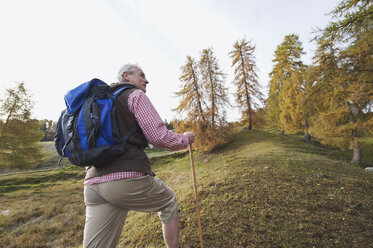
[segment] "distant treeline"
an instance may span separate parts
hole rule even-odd
[[[40,122],[40,129],[44,134],[43,139],[42,137],[41,141],[52,141],[54,140],[54,136],[56,128],[56,126],[57,122],[50,120],[45,119],[38,122]]]

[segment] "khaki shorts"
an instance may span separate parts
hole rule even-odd
[[[105,183],[89,185],[84,185],[84,197],[86,208],[86,220],[84,232],[84,238],[83,247],[115,247],[120,237],[122,230],[128,211],[132,210],[144,212],[157,212],[162,222],[166,224],[170,222],[176,218],[178,214],[178,207],[174,192],[171,188],[166,185],[158,178],[148,175],[135,178],[126,179]]]

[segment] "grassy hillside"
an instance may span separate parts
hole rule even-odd
[[[71,164],[67,158],[63,158],[60,165],[57,164],[57,160],[58,161],[60,157],[56,151],[55,146],[53,141],[51,142],[40,142],[44,152],[45,156],[45,160],[41,163],[35,166],[35,169],[52,168],[56,168],[62,166],[67,166],[71,165]],[[146,150],[149,157],[164,156],[162,155],[172,154],[173,152],[167,150],[157,149],[153,149],[147,148]]]
[[[277,133],[262,131],[248,131],[235,134],[226,146],[210,154],[195,154],[195,162],[205,246],[206,247],[373,247],[373,193],[373,173],[369,173],[348,163],[350,156],[337,150],[304,143],[297,136],[283,136]],[[84,222],[84,207],[82,189],[83,170],[76,167],[65,167],[51,171],[0,176],[0,243],[4,247],[80,247]],[[158,176],[175,190],[180,206],[181,240],[183,245],[199,246],[199,242],[189,159],[187,152],[152,157],[153,168]],[[164,247],[161,232],[161,226],[156,213],[150,214],[130,212],[118,247]],[[372,147],[368,140],[363,148],[368,150]]]

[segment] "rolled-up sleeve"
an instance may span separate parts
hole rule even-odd
[[[183,149],[187,147],[189,143],[188,137],[187,136],[175,133],[170,130],[168,130],[158,113],[149,99],[142,90],[135,90],[129,95],[128,102],[129,109],[134,115],[137,121],[137,122],[149,143],[159,148],[166,148],[172,150],[179,150]]]

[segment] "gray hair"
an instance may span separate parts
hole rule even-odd
[[[140,69],[138,65],[128,63],[128,64],[123,65],[119,70],[117,79],[119,83],[123,83],[127,82],[123,75],[125,72],[130,75],[134,73],[136,68]]]

